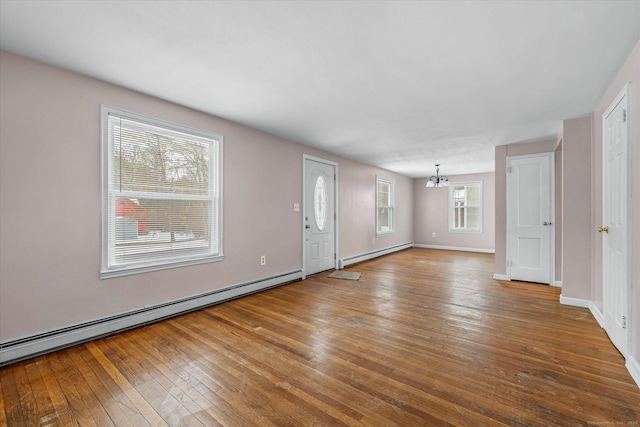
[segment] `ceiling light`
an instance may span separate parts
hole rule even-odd
[[[439,168],[440,164],[436,164],[436,175],[430,177],[426,185],[426,187],[441,187],[448,186],[450,185],[448,177],[439,175]]]

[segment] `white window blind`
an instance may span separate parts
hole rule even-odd
[[[376,234],[382,234],[394,232],[394,181],[383,179],[376,177]]]
[[[101,278],[216,260],[222,256],[220,182],[222,137],[217,135],[102,106],[103,179],[102,258]]]
[[[466,183],[452,183],[449,187],[449,227],[450,231],[474,232],[482,232],[482,182],[468,182]]]

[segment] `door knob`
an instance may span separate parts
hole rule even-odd
[[[305,228],[307,229],[311,228],[311,226],[307,224],[306,226],[305,224]]]
[[[606,227],[599,227],[598,230],[601,234],[603,232],[608,233],[609,231],[608,227],[604,226]]]
[[[550,222],[545,221],[543,224],[545,226],[552,225],[552,223]]]

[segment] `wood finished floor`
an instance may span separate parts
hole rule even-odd
[[[559,289],[541,285],[493,280],[493,255],[419,249],[410,249],[348,268],[363,273],[359,281],[331,279],[328,271],[298,282],[8,366],[0,369],[0,425],[15,426],[384,426],[541,426],[640,425],[640,390],[624,367],[624,361],[587,309],[559,305]]]

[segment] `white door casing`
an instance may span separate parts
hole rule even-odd
[[[337,236],[336,214],[337,172],[337,164],[321,159],[305,155],[303,161],[303,277],[337,267],[337,257],[336,244]]]
[[[629,344],[630,332],[629,308],[631,255],[630,238],[630,194],[628,157],[628,130],[629,126],[627,84],[603,114],[603,136],[602,141],[603,151],[602,178],[603,182],[602,209],[602,224],[599,228],[602,239],[603,279],[603,308],[604,328],[615,346],[626,357]]]
[[[507,169],[507,212],[508,234],[507,275],[509,280],[518,280],[548,284],[552,283],[554,249],[553,222],[554,215],[553,200],[553,153],[542,153],[533,155],[508,157]]]

